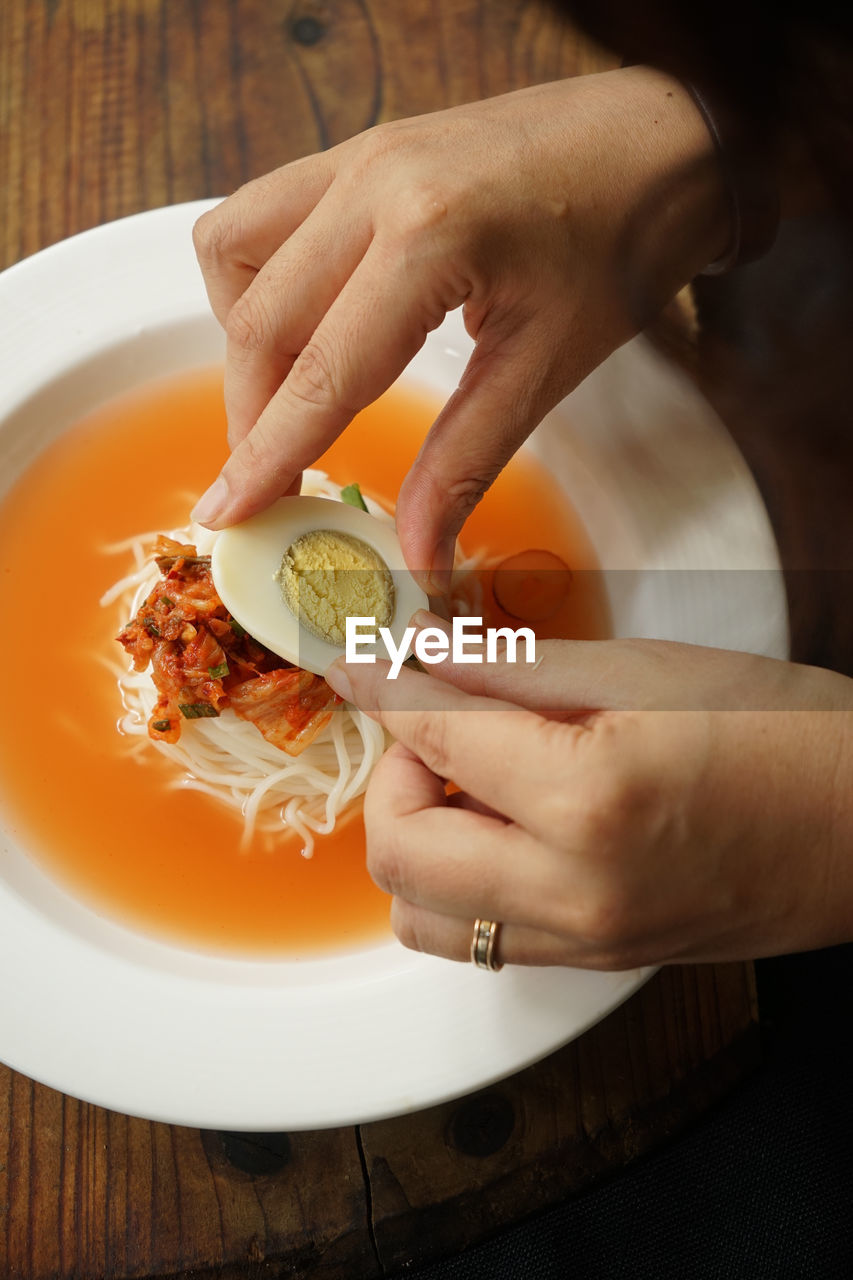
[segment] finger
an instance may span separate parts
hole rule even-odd
[[[216,484],[197,507],[194,518],[215,529],[243,520],[266,506],[287,488],[293,476],[316,460],[358,412],[390,386],[424,342],[426,336],[461,299],[455,293],[456,283],[443,288],[438,277],[427,269],[413,279],[406,258],[387,251],[376,238],[295,362],[285,381],[263,411],[257,423],[228,459]]]
[[[414,800],[414,790],[403,790],[405,773],[398,758],[373,777],[365,805],[368,871],[381,890],[429,910],[468,919],[478,915],[510,920],[536,928],[567,930],[581,918],[575,914],[583,895],[578,892],[570,903],[554,894],[554,861],[566,858],[566,852],[557,853],[518,826],[469,810],[444,806],[424,807],[404,812]]]
[[[630,687],[636,699],[636,670],[647,665],[634,642],[602,641],[536,640],[535,661],[529,662],[518,656],[528,652],[524,644],[511,651],[508,646],[499,647],[495,661],[459,662],[453,660],[453,623],[425,610],[420,610],[410,619],[417,632],[441,629],[448,637],[448,657],[430,666],[430,675],[473,696],[500,700],[520,706],[553,719],[579,718],[597,711],[632,705],[620,695]],[[473,653],[474,647],[466,641],[466,650]]]
[[[193,230],[194,245],[212,309],[223,328],[232,306],[251,283],[260,267],[267,261],[317,204],[333,179],[335,168],[334,151],[302,158],[248,183],[199,219]]]
[[[375,766],[371,778],[371,784],[365,800],[365,814],[371,812],[381,818],[386,794],[391,793],[392,806],[389,812],[395,816],[406,815],[424,809],[444,805],[447,799],[445,781],[425,766],[423,761],[400,741],[392,743]]]
[[[374,769],[373,778],[379,770],[387,770],[393,766],[396,770],[394,786],[399,786],[406,800],[400,802],[405,812],[415,812],[421,808],[444,805],[449,809],[466,811],[488,817],[504,824],[508,821],[498,810],[455,788],[454,784],[448,784],[425,767],[422,761],[400,742],[394,742],[386,751]],[[380,787],[378,783],[374,794],[380,795]]]
[[[366,252],[372,233],[368,219],[347,218],[345,235],[341,233],[342,219],[340,205],[324,196],[308,218],[268,260],[230,310],[226,323],[227,343],[225,374],[225,396],[229,444],[233,450],[246,436],[286,378],[298,356]]]
[[[474,813],[485,815],[503,822],[508,821],[497,809],[478,800],[467,793],[452,789],[447,796],[447,808],[453,808],[464,809]]]
[[[441,780],[404,746],[395,744],[375,769],[365,803],[368,870],[381,890],[434,912],[466,918],[480,914],[546,929],[565,929],[575,921],[575,904],[560,901],[553,891],[555,853],[519,827],[470,808],[447,805]]]
[[[448,638],[447,657],[429,666],[430,675],[472,696],[511,703],[552,719],[581,719],[598,711],[636,705],[637,689],[633,678],[647,663],[637,642],[537,640],[531,651],[523,641],[512,646],[501,640],[494,660],[487,660],[485,643],[478,649],[467,630],[465,636],[466,661],[454,661],[454,622],[427,610],[418,610],[410,620],[417,633],[441,630]],[[629,687],[634,695],[633,701],[626,696]],[[656,655],[650,655],[650,663],[654,667]],[[417,634],[413,643],[417,653]]]
[[[555,348],[554,323],[547,313],[527,318],[523,313],[509,319],[485,321],[478,334],[477,344],[459,386],[432,427],[400,491],[397,506],[397,526],[406,562],[410,567],[428,565],[427,590],[447,592],[456,534],[501,470],[540,421],[582,375],[572,367],[571,353],[576,347],[562,320],[559,348]]]
[[[558,760],[562,775],[582,764],[583,739],[590,733],[582,726],[553,722],[512,704],[486,698],[476,698],[430,676],[403,668],[395,680],[387,679],[389,663],[377,661],[375,665],[346,664],[338,660],[325,675],[334,690],[380,722],[438,777],[452,779],[461,789],[547,841],[552,836],[555,799],[565,802],[560,787],[555,797],[554,768]]]
[[[776,704],[777,690],[784,684],[791,686],[791,664],[750,654],[662,640],[613,639],[600,641],[536,640],[536,662],[511,661],[501,652],[495,662],[457,663],[450,658],[429,668],[433,676],[474,696],[493,698],[523,706],[549,718],[579,720],[604,710],[738,710]],[[431,613],[420,611],[411,621],[419,630],[439,627],[452,637],[452,624]],[[793,692],[789,687],[777,705],[790,705]]]
[[[465,918],[445,915],[408,902],[400,898],[393,898],[391,908],[391,927],[401,943],[410,949],[461,962],[470,962],[475,918],[488,919],[484,916]],[[599,968],[605,967],[601,959],[574,940],[511,922],[498,921],[499,926],[494,951],[494,960],[499,965],[510,964],[531,966],[570,965],[576,967]]]
[[[496,809],[459,790],[427,769],[419,759],[400,742],[394,742],[387,750],[374,769],[372,778],[375,779],[377,771],[389,769],[393,764],[396,768],[394,785],[400,787],[408,802],[407,812],[436,805],[483,815],[504,823],[508,820]],[[376,784],[373,794],[380,795],[380,785]],[[408,762],[408,768],[401,765],[402,761]]]

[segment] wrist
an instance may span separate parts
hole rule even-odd
[[[774,151],[764,129],[758,128],[745,113],[739,113],[719,95],[694,81],[685,81],[685,86],[702,118],[714,145],[726,189],[729,221],[728,243],[723,253],[711,260],[703,270],[704,274],[722,274],[737,266],[753,261],[763,256],[774,243],[779,222],[780,202],[774,162]]]
[[[691,91],[678,78],[650,66],[636,65],[605,74],[601,79],[618,77],[621,124],[632,151],[624,171],[624,183],[635,185],[629,204],[628,241],[635,246],[633,267],[641,271],[647,285],[650,310],[657,311],[687,283],[726,253],[733,237],[730,193],[716,143]]]

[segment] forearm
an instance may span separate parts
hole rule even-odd
[[[622,59],[658,66],[684,82],[695,84],[728,119],[724,126],[726,145],[740,150],[768,184],[767,200],[778,205],[782,219],[833,208],[848,219],[853,217],[853,42],[849,8],[824,0],[802,0],[798,3],[772,7],[760,0],[701,0],[688,6],[676,0],[650,0],[642,6],[626,0],[551,0],[552,6]]]
[[[790,726],[792,741],[790,779],[800,816],[800,841],[789,852],[790,875],[803,885],[804,900],[812,909],[806,913],[798,903],[792,903],[791,945],[807,949],[853,941],[853,705],[853,696],[844,711],[796,714]],[[845,683],[853,690],[853,680]]]
[[[731,234],[728,193],[718,151],[694,97],[682,81],[654,67],[637,65],[585,78],[586,87],[600,96],[602,121],[595,124],[605,145],[620,159],[616,166],[601,162],[601,172],[612,177],[613,187],[600,195],[620,211],[621,252],[615,255],[627,296],[641,303],[645,316],[639,317],[641,323],[672,297],[677,290],[726,250]],[[572,165],[571,149],[563,162]],[[594,183],[597,174],[590,172],[589,181]],[[583,118],[574,127],[583,128]],[[571,92],[565,100],[571,105]]]

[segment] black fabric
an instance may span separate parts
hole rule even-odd
[[[756,164],[764,163],[760,150],[774,138],[784,152],[789,129],[798,135],[849,224],[853,220],[853,5],[829,0],[662,0],[550,0],[551,6],[621,58],[633,63],[648,62],[701,87],[717,110],[725,109],[743,121],[745,147],[753,148]]]
[[[761,962],[758,967],[764,1047],[764,1066],[690,1130],[608,1182],[451,1259],[432,1266],[398,1273],[424,1280],[688,1280],[843,1280],[853,1277],[853,945],[808,955]]]

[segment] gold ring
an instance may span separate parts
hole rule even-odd
[[[475,967],[495,972],[499,971],[503,966],[495,958],[495,949],[498,933],[501,927],[500,922],[477,918],[474,922],[472,939],[470,949],[470,958]]]

